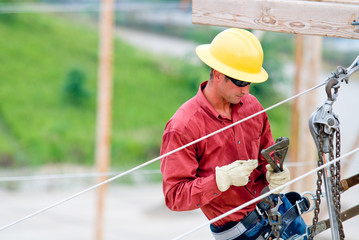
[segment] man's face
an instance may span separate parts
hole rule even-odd
[[[238,104],[244,95],[249,94],[249,85],[247,85],[243,87],[239,87],[236,85],[231,81],[224,75],[223,76],[223,80],[219,90],[223,99],[228,102],[232,104]]]

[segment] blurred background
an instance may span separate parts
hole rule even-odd
[[[96,183],[95,147],[99,52],[99,1],[13,0],[0,0],[0,194],[3,203],[0,207],[0,227],[62,199]],[[111,171],[107,176],[112,176],[159,156],[162,135],[166,122],[183,103],[196,94],[199,84],[208,79],[209,69],[199,61],[194,52],[197,45],[209,42],[225,28],[191,24],[191,1],[141,0],[122,1],[116,0],[115,15],[111,149]],[[136,172],[111,182],[106,199],[104,233],[103,239],[170,239],[206,221],[205,217],[198,211],[180,213],[170,212],[164,205],[158,161]],[[88,193],[54,209],[0,232],[0,239],[94,239],[96,202],[95,193]],[[251,91],[266,108],[294,94],[294,34],[266,32],[260,34],[265,56],[264,67],[270,75],[269,81],[251,86]],[[358,135],[357,91],[358,87],[357,75],[350,82],[341,88],[335,110],[342,122],[343,154],[351,149]],[[359,41],[333,38],[323,38],[321,75],[323,82],[338,65],[349,66],[358,54]],[[268,112],[274,137],[290,136],[292,103],[290,102]],[[189,236],[188,239],[211,239],[210,230],[205,228]],[[345,176],[356,174],[357,165],[346,166]],[[326,96],[320,93],[318,97],[320,104],[324,103]],[[314,110],[319,106],[309,106]],[[352,202],[347,202],[349,208]]]

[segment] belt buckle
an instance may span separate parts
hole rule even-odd
[[[302,213],[301,209],[299,205],[300,201],[298,199],[296,202],[296,205],[299,215],[302,215]]]
[[[256,204],[256,210],[259,215],[263,217],[264,214],[266,218],[267,216],[268,218],[268,213],[265,211],[262,212],[258,206]]]

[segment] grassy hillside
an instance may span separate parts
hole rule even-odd
[[[0,38],[1,53],[0,58],[1,65],[0,72],[1,85],[0,92],[0,158],[3,165],[36,164],[47,162],[58,162],[93,163],[96,97],[98,35],[96,31],[86,29],[62,18],[44,15],[23,14],[6,21],[0,21],[0,32],[4,37]],[[113,163],[136,162],[157,154],[160,143],[160,136],[166,121],[180,104],[195,93],[197,83],[191,83],[200,77],[191,75],[183,80],[184,71],[194,72],[191,67],[168,61],[157,61],[121,42],[116,40],[115,49],[115,60],[113,112]],[[73,103],[65,89],[71,79],[70,74],[74,71],[82,75],[83,80],[79,87],[84,94],[80,103]]]
[[[96,111],[96,99],[98,56],[98,31],[86,28],[67,18],[34,14],[20,14],[7,18],[0,14],[0,49],[0,166],[10,166],[38,165],[45,163],[59,163],[64,162],[86,164],[93,164]],[[117,166],[130,167],[158,156],[162,133],[166,122],[180,105],[196,93],[199,83],[208,78],[208,70],[203,67],[196,67],[171,59],[159,59],[137,50],[116,39],[115,45],[112,150],[112,163]],[[273,111],[270,114],[275,137],[282,136],[287,132],[288,117],[283,110]],[[259,95],[265,106],[272,104],[277,98]],[[260,93],[260,90],[252,89]]]

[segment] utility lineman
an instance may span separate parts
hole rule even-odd
[[[233,127],[166,157],[161,160],[161,171],[163,175],[163,188],[166,205],[173,211],[185,211],[200,208],[208,219],[212,219],[259,196],[263,188],[268,185],[271,190],[288,182],[290,178],[288,168],[276,174],[260,153],[264,149],[274,144],[267,113],[263,113]],[[268,73],[262,68],[263,58],[263,51],[260,43],[254,35],[246,30],[232,28],[223,31],[216,36],[210,44],[201,45],[196,48],[197,55],[210,69],[209,80],[201,83],[197,93],[194,97],[182,105],[168,122],[165,128],[161,150],[161,155],[180,147],[264,109],[256,98],[249,93],[250,83],[262,83],[268,79]],[[246,216],[257,209],[255,203],[212,224],[211,229],[215,239],[250,239],[247,234],[251,231],[252,225],[247,227]]]

